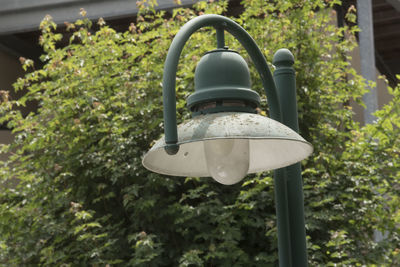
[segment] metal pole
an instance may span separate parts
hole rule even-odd
[[[216,27],[217,46],[217,48],[224,48],[225,46],[225,45],[224,28],[220,27]]]
[[[288,229],[278,227],[278,231],[289,231],[284,233],[278,233],[279,236],[290,236],[290,252],[286,255],[280,255],[280,266],[290,266],[303,267],[308,266],[307,255],[305,226],[304,213],[303,187],[301,173],[301,166],[299,162],[275,173],[275,185],[283,183],[286,184],[276,188],[276,196],[287,194],[287,199],[286,203],[277,203],[277,212],[288,212],[288,222],[280,222],[278,216],[278,225],[283,223],[289,225]],[[274,78],[278,91],[278,96],[280,103],[282,115],[282,123],[297,132],[299,132],[296,93],[295,72],[292,66],[294,63],[294,58],[291,52],[286,49],[279,49],[274,56],[273,63],[276,67],[274,74]],[[291,265],[285,265],[284,262],[289,256],[291,259]],[[289,250],[285,247],[284,251]]]
[[[277,221],[278,248],[279,264],[280,267],[289,267],[293,266],[292,263],[291,243],[290,226],[289,213],[288,204],[287,181],[285,173],[285,168],[281,168],[274,171],[274,180],[275,202]]]

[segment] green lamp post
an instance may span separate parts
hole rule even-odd
[[[174,39],[168,52],[164,68],[163,85],[164,113],[164,124],[165,136],[158,140],[143,158],[143,165],[148,169],[158,173],[175,176],[212,177],[219,183],[228,185],[239,182],[247,174],[275,169],[274,174],[276,209],[277,215],[279,260],[280,266],[307,266],[307,261],[301,169],[299,161],[311,155],[313,147],[298,134],[298,126],[295,81],[295,73],[292,67],[294,60],[293,55],[286,49],[281,49],[275,54],[273,63],[276,67],[273,77],[262,53],[252,38],[240,25],[225,17],[217,15],[203,15],[191,20],[183,26]],[[176,107],[175,84],[177,67],[181,52],[186,42],[193,33],[199,29],[208,26],[214,27],[217,32],[217,49],[208,52],[201,59],[196,68],[195,75],[195,92],[187,98],[187,104],[193,118],[177,126],[176,121]],[[260,103],[260,96],[251,89],[249,69],[244,59],[236,52],[228,49],[224,43],[224,31],[231,33],[246,49],[259,73],[267,96],[271,118],[258,115],[256,110]]]

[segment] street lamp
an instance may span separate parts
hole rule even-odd
[[[217,15],[203,15],[191,20],[183,26],[174,39],[168,52],[164,68],[163,85],[165,137],[160,138],[143,158],[143,166],[152,171],[172,176],[212,177],[218,182],[224,184],[233,184],[239,182],[246,174],[276,169],[274,173],[276,208],[277,212],[279,261],[281,266],[307,266],[301,172],[299,161],[309,156],[313,151],[312,145],[303,139],[298,133],[297,110],[295,86],[294,57],[287,49],[280,49],[274,56],[274,63],[277,68],[273,77],[264,57],[252,38],[240,25],[225,17]],[[196,68],[195,75],[195,92],[187,98],[187,103],[193,118],[176,127],[176,107],[175,84],[177,67],[180,55],[186,42],[195,31],[205,26],[213,26],[217,32],[217,49],[207,52],[201,59]],[[245,60],[236,52],[228,49],[224,43],[224,31],[231,33],[247,50],[261,77],[269,105],[271,119],[257,114],[260,98],[256,92],[250,89],[250,74]]]

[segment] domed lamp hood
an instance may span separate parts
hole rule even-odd
[[[312,146],[293,130],[276,121],[260,115],[248,113],[223,112],[198,116],[178,126],[179,143],[180,149],[175,155],[169,155],[165,150],[166,143],[163,137],[157,141],[143,159],[143,164],[148,170],[167,175],[196,177],[211,177],[223,184],[233,184],[238,182],[247,174],[275,169],[291,165],[309,156],[312,152]]]
[[[192,112],[193,118],[183,123],[178,126],[178,142],[179,150],[172,153],[168,151],[168,145],[163,137],[157,141],[143,159],[143,164],[148,170],[167,175],[197,177],[212,177],[221,184],[233,184],[239,182],[247,174],[275,169],[291,165],[309,156],[313,150],[312,146],[293,130],[279,122],[264,116],[258,115],[256,110],[261,102],[258,94],[250,89],[250,75],[246,62],[237,52],[223,48],[208,52],[200,61],[195,71],[195,92],[187,99],[188,107]]]

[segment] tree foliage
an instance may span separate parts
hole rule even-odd
[[[30,72],[14,84],[15,90],[28,90],[21,99],[11,99],[2,91],[1,120],[14,130],[15,142],[2,146],[1,151],[10,155],[8,160],[2,163],[0,171],[3,187],[0,193],[0,263],[7,266],[276,266],[277,260],[276,222],[271,173],[253,174],[235,186],[223,186],[210,179],[167,177],[149,172],[141,166],[141,158],[163,131],[161,84],[164,60],[171,40],[185,22],[198,15],[210,13],[227,15],[228,1],[198,2],[192,9],[178,8],[169,13],[154,10],[151,1],[137,1],[140,13],[126,32],[116,32],[101,19],[95,25],[83,15],[82,19],[66,24],[68,33],[60,34],[49,16],[40,25],[44,67]],[[400,124],[400,87],[389,89],[394,99],[378,112],[376,124],[361,127],[354,121],[350,101],[361,103],[365,83],[349,64],[349,53],[356,44],[354,35],[358,28],[347,26],[338,29],[331,21],[334,16],[333,5],[340,1],[322,1],[287,0],[281,1],[243,0],[244,11],[233,18],[253,36],[269,62],[277,48],[288,47],[296,57],[297,85],[301,134],[314,145],[314,154],[303,162],[303,171],[309,266],[394,266],[400,264],[399,230]],[[194,67],[203,53],[215,47],[215,32],[211,29],[204,29],[192,36],[181,56],[177,77],[177,105],[179,121],[191,117],[185,107],[185,98],[192,92]],[[16,107],[37,103],[39,109],[24,118]],[[249,60],[255,89],[263,96],[260,80]],[[245,52],[233,38],[227,36],[227,43],[248,59]],[[375,242],[373,236],[376,229],[384,234],[383,242]],[[23,67],[29,69],[34,62],[26,60]],[[348,19],[354,20],[354,10],[349,10]],[[69,37],[67,46],[58,44]],[[13,181],[19,181],[17,186],[9,186]],[[267,110],[265,98],[263,110]]]

